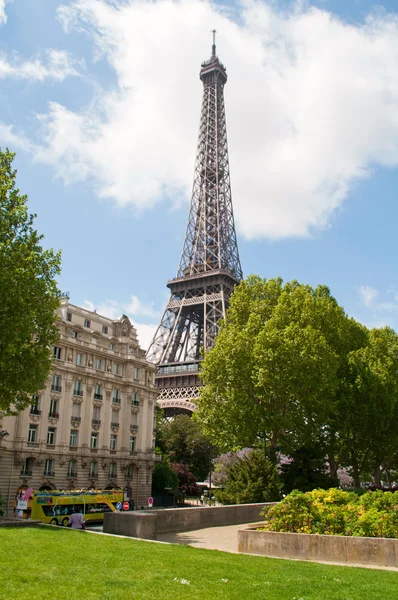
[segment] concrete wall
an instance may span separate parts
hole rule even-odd
[[[256,504],[236,505],[217,507],[206,507],[154,510],[143,512],[139,511],[122,513],[105,513],[104,518],[104,532],[147,539],[157,539],[158,534],[187,531],[210,527],[249,523],[257,521],[263,508],[274,503],[260,503]]]
[[[352,537],[306,534],[285,533],[261,531],[250,528],[238,530],[238,551],[245,553],[292,559],[320,561],[328,561],[337,563],[367,565],[390,566],[398,567],[398,539]],[[258,526],[263,526],[259,522]]]

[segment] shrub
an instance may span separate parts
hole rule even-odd
[[[241,456],[236,458],[226,469],[227,476],[224,490],[215,490],[215,496],[218,501],[224,504],[241,504],[279,500],[281,486],[280,479],[275,465],[267,458],[262,450],[251,450]]]
[[[262,513],[266,518],[264,530],[271,531],[316,534],[379,537],[398,538],[398,493],[376,491],[360,496],[353,492],[348,492],[332,488],[328,490],[315,490],[305,493],[294,491],[277,505],[265,508]]]

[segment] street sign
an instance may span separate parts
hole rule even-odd
[[[128,503],[127,501],[123,503],[123,509],[124,511],[128,511],[129,509],[129,501]]]
[[[122,508],[122,503],[120,502],[119,501],[116,505],[116,509],[119,510],[123,509]]]
[[[151,507],[152,507],[152,506],[154,502],[154,501],[152,497],[149,497],[148,500],[148,506]]]

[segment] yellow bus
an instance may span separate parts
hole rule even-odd
[[[118,509],[118,504],[123,504],[123,490],[112,489],[112,490],[80,491],[60,491],[56,490],[46,491],[33,491],[31,498],[31,511],[30,518],[55,525],[67,526],[70,517],[75,510],[81,510],[86,522],[97,521],[103,521],[105,512],[114,511]]]

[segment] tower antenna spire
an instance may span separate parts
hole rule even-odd
[[[213,36],[212,55],[212,57],[215,57],[216,55],[216,46],[215,37],[217,32],[214,28],[212,31],[211,29]]]

